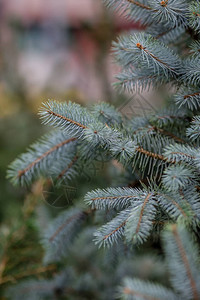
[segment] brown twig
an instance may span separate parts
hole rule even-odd
[[[184,99],[188,99],[187,98],[195,96],[200,95],[200,92],[196,92],[196,93],[184,95]]]
[[[126,219],[124,222],[123,222],[116,228],[111,232],[108,234],[104,236],[103,240],[105,240],[119,230],[120,228],[124,227],[127,221]]]
[[[143,147],[138,147],[137,146],[136,151],[148,156],[153,158],[156,159],[166,162],[173,163],[174,165],[175,161],[171,160],[170,160],[166,157],[162,155],[148,151],[142,148]]]
[[[143,204],[141,210],[137,226],[136,231],[136,235],[139,231],[140,227],[144,211],[146,205],[149,199],[152,194],[150,192],[145,199]]]
[[[54,146],[44,153],[39,157],[36,159],[31,163],[24,169],[19,171],[18,173],[18,177],[21,177],[22,176],[33,167],[43,159],[53,152],[65,145],[76,140],[76,138],[71,138],[69,139],[68,139]]]
[[[61,179],[68,170],[71,169],[72,166],[74,165],[78,158],[78,156],[75,156],[66,168],[58,175],[57,179]]]
[[[161,60],[153,54],[147,49],[145,48],[147,47],[143,47],[140,43],[137,43],[136,46],[140,49],[147,53],[148,54],[154,59],[160,63],[165,66],[169,69],[173,71],[176,71],[172,68],[166,63]]]
[[[152,128],[156,131],[158,131],[162,134],[168,136],[172,138],[176,141],[179,142],[184,143],[186,142],[172,133],[165,130],[157,127],[158,126],[153,126]]]
[[[78,126],[79,127],[83,128],[84,129],[88,128],[84,125],[80,123],[66,117],[54,112],[50,110],[47,110],[46,112],[59,118],[60,119],[66,120],[68,122]]]
[[[178,247],[181,258],[185,267],[187,276],[190,282],[191,287],[193,296],[192,298],[195,300],[197,300],[199,299],[198,292],[195,280],[194,279],[186,253],[180,237],[177,230],[177,226],[178,225],[174,224],[172,226],[172,232],[173,234]]]
[[[152,8],[145,5],[134,0],[127,0],[128,2],[142,8],[148,10],[154,10]]]
[[[68,219],[60,226],[58,228],[53,235],[49,238],[49,242],[52,242],[56,237],[67,225],[73,221],[73,220],[78,219],[85,214],[83,213],[85,212],[79,212],[73,215]]]

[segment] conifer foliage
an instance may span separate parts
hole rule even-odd
[[[122,299],[200,299],[200,272],[198,258],[198,239],[197,234],[200,222],[200,182],[199,178],[200,164],[199,146],[200,142],[200,53],[200,1],[150,0],[105,0],[107,6],[126,14],[128,18],[141,23],[143,30],[124,34],[113,43],[116,60],[121,65],[121,73],[117,75],[116,87],[124,91],[134,92],[140,90],[154,88],[162,101],[166,98],[165,105],[156,113],[131,119],[125,119],[115,107],[106,103],[97,104],[89,109],[72,102],[59,102],[51,100],[44,103],[39,113],[43,123],[53,128],[52,132],[42,138],[10,165],[8,176],[15,185],[27,186],[39,177],[52,178],[57,185],[69,184],[71,180],[78,180],[84,170],[100,161],[106,164],[108,170],[113,167],[113,162],[117,162],[123,169],[119,177],[113,175],[111,185],[102,189],[97,188],[89,192],[79,201],[75,201],[74,206],[66,210],[51,223],[42,237],[42,242],[46,251],[45,262],[61,261],[69,255],[74,243],[85,235],[93,220],[99,227],[94,229],[94,243],[101,247],[105,247],[107,252],[112,251],[114,245],[121,257],[130,251],[134,257],[138,245],[143,252],[146,245],[153,243],[151,238],[161,239],[170,276],[171,287],[137,278],[131,278],[125,275],[122,283],[115,272],[115,286],[109,298],[101,295],[99,299],[112,299],[118,297]],[[43,283],[44,289],[40,290],[41,281],[21,283],[27,292],[27,299],[55,299],[52,286],[58,281],[67,297],[69,290],[61,281],[62,276]],[[7,291],[15,299],[20,298],[20,285]],[[74,290],[81,290],[74,278],[71,283]],[[36,298],[30,291],[38,285]],[[88,289],[96,288],[88,285]],[[107,256],[103,251],[105,261]]]

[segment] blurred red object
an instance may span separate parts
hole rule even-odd
[[[1,0],[4,12],[7,17],[14,17],[20,19],[20,21],[27,25],[34,22],[48,21],[48,20],[71,24],[73,26],[78,26],[82,21],[88,20],[93,23],[95,23],[99,21],[102,12],[103,6],[102,0],[56,0],[33,0],[29,1],[25,0]],[[118,27],[122,23],[125,27],[130,27],[133,22],[129,22],[127,19],[122,16],[116,15],[115,17],[115,21]]]
[[[70,0],[33,0],[29,1],[25,0],[12,0],[8,1],[6,0],[2,0],[4,8],[6,14],[20,19],[22,21],[28,23],[37,21],[42,20],[46,20],[50,19],[52,20],[56,20],[60,22],[68,22],[76,24],[76,23],[86,19],[89,19],[94,21],[98,18],[101,8],[100,1],[88,0],[82,0],[78,1]]]
[[[120,31],[137,28],[138,25],[117,14],[110,13],[103,5],[102,0],[11,0],[1,0],[1,12],[4,22],[4,40],[6,45],[9,35],[9,20],[16,20],[26,28],[27,32],[25,36],[27,47],[19,51],[18,55],[14,54],[15,59],[19,74],[24,80],[28,93],[32,95],[39,94],[44,90],[48,90],[51,95],[59,95],[69,90],[77,90],[85,98],[92,100],[105,100],[109,101],[112,96],[111,82],[113,82],[117,67],[111,61],[111,57],[109,51],[111,44],[111,40],[115,37],[115,33]],[[39,27],[43,34],[34,45],[35,33],[31,38],[30,31],[31,27],[32,29]],[[41,45],[45,45],[45,49],[39,49]],[[65,40],[68,34],[68,39],[65,45]]]

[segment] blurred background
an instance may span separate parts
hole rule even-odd
[[[112,87],[111,83],[115,81],[114,76],[118,71],[111,54],[111,41],[122,31],[137,28],[137,24],[130,23],[123,17],[108,11],[102,4],[101,0],[15,0],[0,0],[0,145],[0,237],[1,241],[0,248],[0,287],[31,276],[40,276],[40,273],[48,272],[48,269],[40,269],[42,249],[38,242],[39,238],[34,224],[34,215],[38,204],[42,198],[42,183],[38,182],[31,187],[29,191],[19,188],[13,187],[6,178],[6,171],[8,166],[20,153],[24,152],[27,146],[44,133],[46,129],[41,125],[37,115],[38,108],[46,99],[70,100],[85,104],[101,101],[115,103],[119,100]]]
[[[5,114],[10,112],[10,108],[8,103],[10,94],[13,93],[18,99],[15,103],[15,111],[19,107],[22,102],[28,102],[28,106],[36,107],[40,104],[41,98],[54,97],[61,99],[67,97],[76,98],[80,101],[96,101],[101,99],[111,101],[112,95],[110,84],[116,71],[109,54],[110,44],[116,33],[121,30],[127,29],[132,26],[123,17],[115,16],[102,6],[101,0],[81,0],[75,1],[71,0],[47,1],[35,0],[31,1],[19,0],[15,0],[7,1],[1,0],[0,12],[1,32],[1,92],[9,98],[1,100],[1,107]]]

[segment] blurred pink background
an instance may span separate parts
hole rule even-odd
[[[136,25],[127,21],[123,16],[115,15],[104,7],[101,0],[33,0],[29,1],[25,0],[2,0],[0,8],[1,42],[1,62],[2,68],[1,85],[0,87],[2,91],[13,90],[13,86],[16,93],[23,93],[24,97],[29,99],[33,106],[38,106],[38,101],[42,101],[46,97],[58,99],[65,99],[71,96],[71,100],[84,101],[112,101],[114,92],[111,83],[115,81],[114,76],[118,71],[118,67],[114,64],[112,55],[110,54],[111,42],[119,31],[137,27]]]

